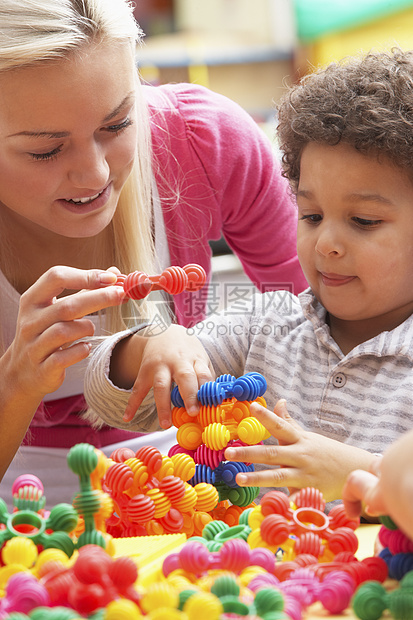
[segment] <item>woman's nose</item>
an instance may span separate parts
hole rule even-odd
[[[79,149],[72,159],[69,170],[68,175],[70,182],[75,186],[79,188],[101,190],[107,185],[110,175],[110,168],[105,156],[105,152],[100,145],[94,143],[86,148]]]

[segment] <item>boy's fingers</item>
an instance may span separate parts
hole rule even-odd
[[[189,415],[197,415],[199,411],[199,404],[197,396],[198,388],[199,390],[198,379],[194,366],[180,369],[179,374],[178,373],[174,375],[174,380],[179,388],[179,392],[184,402],[185,409]]]
[[[214,380],[214,376],[213,371],[211,366],[203,360],[195,360],[194,365],[194,370],[198,380],[198,387],[206,383]]]
[[[237,474],[236,481],[239,486],[277,487],[286,487],[295,482],[292,477],[293,473],[293,470],[286,468],[277,467],[272,469]]]
[[[153,379],[153,387],[154,395],[160,426],[164,429],[170,428],[171,424],[171,389],[172,379],[170,371],[166,366],[158,369]]]
[[[371,473],[378,477],[380,476],[381,464],[383,456],[377,456],[372,462],[370,467],[369,469],[370,473]]]
[[[142,402],[149,391],[152,385],[146,383],[138,376],[132,388],[132,391],[130,396],[122,419],[125,422],[130,422],[133,418]]]
[[[285,420],[284,418],[277,415],[255,402],[253,402],[250,407],[250,411],[265,427],[276,439],[286,443],[293,443],[298,440],[300,427],[293,426],[290,422]]]
[[[294,454],[289,452],[288,447],[281,447],[277,445],[252,445],[250,446],[239,446],[226,448],[225,453],[225,457],[227,460],[231,460],[239,462],[245,462],[275,466],[285,465],[294,466]]]
[[[369,504],[373,498],[378,482],[378,478],[369,472],[362,470],[354,470],[348,477],[343,490],[343,501],[347,514],[352,517],[358,516],[361,511],[361,506],[363,501]],[[375,514],[381,514],[379,512]]]
[[[279,399],[276,404],[274,408],[274,413],[279,417],[280,417],[287,422],[297,429],[301,429],[301,427],[291,416],[288,411],[287,406],[287,401],[284,399]]]

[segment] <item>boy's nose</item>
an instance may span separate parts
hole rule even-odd
[[[339,231],[335,230],[334,227],[329,226],[324,228],[320,227],[319,233],[315,247],[316,252],[324,256],[332,255],[333,254],[338,255],[342,255],[344,252],[344,246],[342,241],[340,238]]]

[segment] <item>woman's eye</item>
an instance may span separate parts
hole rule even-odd
[[[355,223],[361,227],[366,227],[364,228],[372,227],[376,226],[381,223],[381,220],[375,220],[357,217],[354,217],[353,220]]]
[[[121,123],[109,126],[108,125],[105,129],[110,132],[114,133],[118,133],[125,129],[133,124],[133,122],[129,117],[122,121]]]
[[[44,161],[52,159],[56,157],[61,150],[63,148],[60,146],[47,153],[29,153],[29,154],[34,160],[39,161]]]

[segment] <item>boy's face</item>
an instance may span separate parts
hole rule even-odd
[[[314,292],[331,316],[346,321],[368,321],[370,327],[376,323],[378,332],[393,328],[407,318],[413,311],[413,184],[404,172],[384,159],[379,161],[373,156],[363,155],[347,144],[332,146],[310,143],[303,150],[297,199],[298,209],[298,254],[305,275]]]

